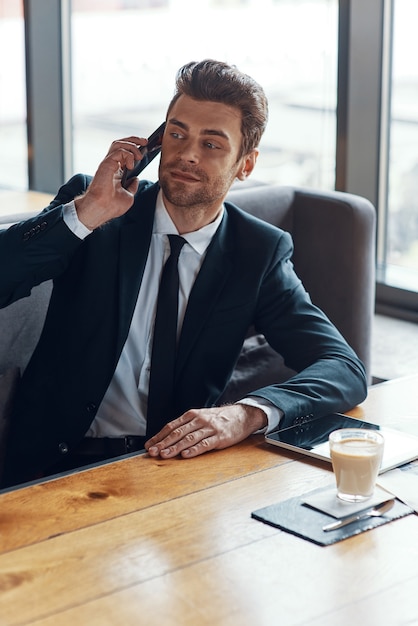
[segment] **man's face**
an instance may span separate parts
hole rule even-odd
[[[235,178],[245,178],[255,165],[256,153],[239,158],[242,140],[241,127],[241,111],[237,108],[210,101],[199,101],[183,95],[175,103],[168,115],[167,124],[162,143],[162,149],[159,170],[159,180],[168,209],[171,205],[177,209],[219,207]]]

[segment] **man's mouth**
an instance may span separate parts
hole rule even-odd
[[[201,180],[197,176],[191,173],[176,169],[177,170],[171,170],[171,175],[174,180],[178,180],[179,181],[193,183],[198,182]]]

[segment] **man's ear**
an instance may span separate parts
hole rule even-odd
[[[254,149],[254,150],[245,156],[240,160],[240,165],[238,169],[237,176],[238,179],[244,181],[250,175],[254,168],[258,157],[259,151],[258,149]]]

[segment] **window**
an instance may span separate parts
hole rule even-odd
[[[389,125],[389,149],[386,221],[384,230],[385,244],[379,263],[383,282],[393,286],[418,292],[418,110],[417,106],[418,92],[418,67],[416,61],[418,54],[418,42],[415,35],[415,25],[418,18],[418,5],[416,0],[394,0],[393,11],[392,62],[391,83],[391,101]]]
[[[0,188],[7,188],[26,189],[28,184],[27,174],[26,100],[25,75],[23,4],[15,0],[0,0]]]
[[[92,173],[114,139],[135,134],[147,136],[161,123],[173,92],[175,71],[186,62],[211,57],[233,63],[259,81],[266,90],[270,105],[270,121],[261,145],[261,153],[253,178],[267,182],[312,186],[333,189],[335,180],[335,152],[338,0],[209,0],[111,1],[73,0],[72,23],[72,45],[74,170]],[[147,178],[156,179],[157,165],[154,161],[146,171]],[[94,32],[94,47],[90,42]]]

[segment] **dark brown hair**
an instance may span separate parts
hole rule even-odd
[[[266,96],[263,89],[256,81],[246,74],[238,70],[235,66],[213,60],[208,59],[200,62],[190,62],[179,69],[177,73],[175,93],[168,107],[168,114],[180,95],[185,95],[197,100],[209,101],[222,103],[240,109],[242,116],[241,128],[242,136],[241,157],[249,153],[258,146],[267,123],[268,115],[268,105]]]

